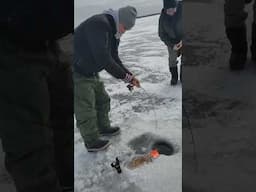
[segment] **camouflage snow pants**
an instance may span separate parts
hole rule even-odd
[[[90,143],[98,139],[100,130],[110,127],[110,122],[108,114],[110,110],[110,98],[105,90],[103,82],[100,81],[98,75],[91,77],[85,77],[79,74],[74,72],[73,79],[74,77],[74,96],[75,98],[74,105],[76,121],[77,128],[79,129],[85,144]]]

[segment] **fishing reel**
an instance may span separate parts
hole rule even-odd
[[[118,172],[119,174],[123,172],[122,171],[120,165],[120,159],[119,161],[118,157],[116,157],[116,161],[111,163],[111,167],[115,168],[117,170],[117,174]]]
[[[127,85],[127,89],[128,88],[130,92],[132,92],[134,88],[134,85],[130,83],[130,84]]]

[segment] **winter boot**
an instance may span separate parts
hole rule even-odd
[[[244,25],[243,27],[235,28],[227,28],[226,31],[227,36],[230,42],[232,47],[231,52],[230,61],[229,59],[230,69],[233,70],[240,70],[244,69],[245,64],[247,57],[247,44],[246,29]]]
[[[114,136],[120,134],[120,128],[118,127],[111,127],[109,128],[101,129],[99,132],[101,136]]]
[[[252,61],[255,63],[256,63],[256,22],[253,22],[252,27],[252,41],[250,49],[251,48]]]
[[[177,66],[173,67],[170,67],[170,70],[172,77],[170,84],[172,85],[176,85],[178,81],[178,70]]]
[[[104,140],[98,139],[90,143],[85,144],[86,147],[88,152],[96,152],[104,150],[110,145],[110,142],[108,140]]]

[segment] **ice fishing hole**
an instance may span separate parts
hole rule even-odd
[[[138,136],[129,141],[128,146],[135,151],[136,154],[144,154],[151,153],[149,152],[153,149],[157,149],[160,154],[169,156],[172,155],[177,152],[177,148],[170,142],[165,139],[153,134],[148,132]]]
[[[153,149],[157,149],[159,153],[160,154],[169,156],[174,154],[175,151],[174,148],[171,143],[168,142],[163,140],[159,140],[157,141],[156,141],[153,143],[151,148]]]

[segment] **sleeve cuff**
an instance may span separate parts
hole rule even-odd
[[[128,73],[126,73],[125,78],[122,80],[126,83],[130,83],[132,81],[133,77],[133,75]]]

